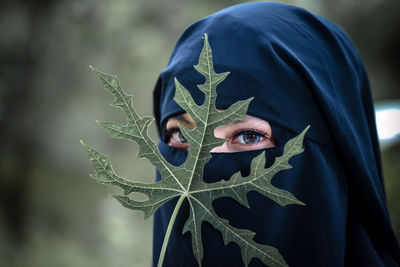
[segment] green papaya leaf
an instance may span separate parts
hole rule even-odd
[[[215,128],[244,118],[248,108],[251,98],[237,102],[225,110],[217,110],[215,104],[217,96],[216,87],[228,76],[228,72],[216,74],[214,70],[211,49],[208,42],[208,36],[204,34],[204,45],[199,58],[198,65],[193,67],[205,78],[205,83],[197,86],[204,93],[205,99],[203,105],[197,105],[187,89],[175,79],[176,90],[174,100],[195,120],[196,126],[193,130],[179,124],[181,132],[189,143],[188,154],[184,163],[178,167],[167,162],[160,153],[157,146],[148,135],[148,128],[154,118],[148,117],[140,117],[132,106],[132,96],[126,94],[122,89],[116,76],[105,74],[91,67],[102,81],[105,89],[116,98],[111,105],[122,109],[127,117],[127,124],[123,125],[113,122],[98,122],[112,137],[135,141],[140,147],[138,157],[147,159],[157,168],[162,177],[160,182],[150,183],[135,182],[118,176],[114,171],[109,158],[82,142],[96,171],[91,177],[101,183],[119,187],[124,190],[124,195],[113,196],[124,206],[130,209],[143,211],[146,218],[150,217],[160,207],[166,202],[175,198],[179,198],[170,220],[159,258],[158,267],[162,265],[171,231],[180,207],[184,200],[189,201],[190,215],[184,226],[183,233],[190,232],[192,239],[192,249],[197,262],[201,266],[204,253],[201,234],[202,223],[207,221],[216,229],[221,232],[224,244],[235,242],[240,248],[244,265],[248,265],[253,258],[257,258],[267,266],[288,266],[276,248],[266,245],[256,243],[253,239],[255,233],[246,229],[239,229],[231,226],[227,220],[219,217],[214,210],[212,204],[215,199],[223,197],[230,197],[248,208],[247,193],[251,191],[255,191],[283,206],[291,204],[305,205],[289,192],[283,190],[273,186],[270,181],[277,172],[288,169],[292,167],[289,163],[290,158],[302,152],[302,145],[305,134],[309,126],[301,133],[286,143],[282,156],[276,158],[272,166],[265,169],[265,156],[263,152],[252,160],[250,174],[246,177],[242,177],[240,172],[236,173],[227,181],[223,180],[215,183],[207,183],[203,181],[203,171],[205,164],[211,159],[210,150],[215,147],[221,145],[226,141],[215,137],[213,133]],[[148,199],[144,201],[138,201],[127,196],[134,191],[147,195]]]

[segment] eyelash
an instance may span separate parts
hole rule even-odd
[[[173,134],[179,132],[180,134],[180,130],[177,126],[176,128],[174,128],[167,130],[164,131],[164,135],[163,139],[165,143],[168,143],[170,141],[171,137]]]
[[[263,138],[261,139],[256,141],[248,144],[247,143],[245,144],[239,143],[239,145],[249,145],[256,144],[262,141],[266,138],[268,138],[267,134],[258,130],[254,129],[244,129],[246,130],[241,130],[236,133],[233,134],[232,137],[228,138],[229,139],[231,143],[235,144],[238,141],[233,141],[235,140],[241,136],[246,134],[250,134],[254,135],[258,138]]]
[[[233,142],[233,140],[235,140],[242,135],[247,134],[252,134],[256,136],[258,138],[264,138],[256,141],[253,143],[246,144],[240,143],[238,141],[239,145],[249,145],[256,144],[262,141],[266,138],[269,138],[266,133],[260,131],[255,129],[244,129],[246,130],[241,130],[231,135],[233,136],[228,138],[228,141],[229,139],[231,143],[236,144],[238,142],[237,141]],[[181,136],[180,129],[178,128],[173,128],[169,130],[166,130],[165,133],[164,142],[169,143],[170,140],[172,135],[175,133],[179,132]],[[184,138],[183,135],[182,138]],[[182,144],[184,144],[183,141]]]

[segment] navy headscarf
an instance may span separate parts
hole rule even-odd
[[[272,181],[275,186],[292,193],[307,206],[293,205],[282,207],[255,192],[248,193],[250,209],[243,207],[230,198],[217,199],[213,204],[218,215],[229,220],[232,225],[239,228],[247,228],[257,233],[255,237],[256,242],[276,247],[287,263],[292,266],[400,266],[400,251],[390,223],[385,201],[379,147],[368,79],[362,62],[352,42],[340,28],[331,22],[300,8],[283,4],[257,2],[230,7],[198,21],[185,30],[176,45],[166,69],[161,73],[154,92],[154,110],[159,129],[163,127],[168,118],[184,112],[173,100],[175,76],[189,90],[199,105],[203,100],[203,96],[196,86],[204,82],[203,77],[194,70],[203,44],[203,34],[207,32],[213,52],[216,73],[229,71],[230,75],[217,88],[217,107],[225,108],[239,100],[254,97],[247,113],[270,122],[277,147],[265,149],[268,167],[282,152],[282,145],[311,124],[304,141],[305,151],[290,160],[294,168],[277,174]],[[225,247],[219,232],[207,223],[203,223],[204,266],[242,266],[241,254],[238,246],[232,243]],[[249,173],[250,160],[261,152],[255,151],[232,153],[212,153],[212,158],[205,167],[204,180],[210,182],[228,178],[239,170],[245,175]],[[182,234],[183,225],[188,216],[188,206],[184,204],[172,233],[163,266],[197,266],[191,249],[190,233]],[[154,230],[153,264],[156,265],[167,226],[176,200],[165,204],[155,213]],[[161,141],[158,147],[167,160],[176,165],[183,163],[187,152],[169,146]],[[259,259],[253,259],[249,266],[261,266]]]

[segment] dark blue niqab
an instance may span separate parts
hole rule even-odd
[[[204,95],[195,86],[204,82],[202,76],[194,70],[203,44],[203,34],[207,32],[213,52],[216,73],[229,71],[230,75],[218,87],[217,107],[225,108],[239,100],[255,97],[248,108],[248,114],[270,121],[277,147],[266,149],[267,166],[273,162],[274,157],[281,154],[283,145],[307,126],[312,125],[304,141],[305,151],[291,160],[292,169],[278,173],[271,182],[276,186],[292,193],[307,206],[293,205],[281,207],[274,202],[254,192],[248,194],[250,210],[227,198],[218,199],[213,204],[218,215],[229,220],[232,225],[239,228],[246,228],[256,232],[255,241],[276,247],[290,266],[400,266],[400,250],[391,227],[385,201],[380,158],[373,108],[367,75],[359,55],[349,38],[338,26],[327,20],[300,8],[282,4],[257,2],[230,7],[203,19],[187,28],[176,45],[166,69],[161,73],[154,92],[154,109],[158,125],[161,129],[168,118],[184,112],[173,100],[175,91],[173,78],[177,78],[191,93],[196,102],[201,103]],[[202,235],[205,252],[202,266],[243,266],[238,245],[231,243],[224,247],[220,233],[207,223],[203,223]],[[251,159],[262,151],[212,154],[212,158],[205,167],[204,180],[210,182],[228,178],[236,171],[248,174]],[[188,207],[184,204],[173,229],[163,266],[197,266],[196,261],[191,250],[191,237],[189,233],[182,235],[183,225],[188,216]],[[176,200],[163,205],[155,214],[153,264],[157,264],[165,232]],[[185,160],[186,152],[159,142],[159,149],[170,163],[178,165]],[[249,266],[263,266],[258,259],[253,259]]]

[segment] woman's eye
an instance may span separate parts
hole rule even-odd
[[[179,128],[173,128],[166,131],[166,134],[164,139],[166,143],[170,146],[180,149],[185,150],[187,150],[189,146],[189,144],[185,137],[181,133]]]
[[[187,141],[180,131],[175,131],[177,132],[172,133],[170,138],[177,142],[184,144],[188,143]]]
[[[265,136],[264,134],[256,131],[242,131],[235,135],[236,136],[232,139],[232,143],[247,144],[254,144],[264,140]]]

